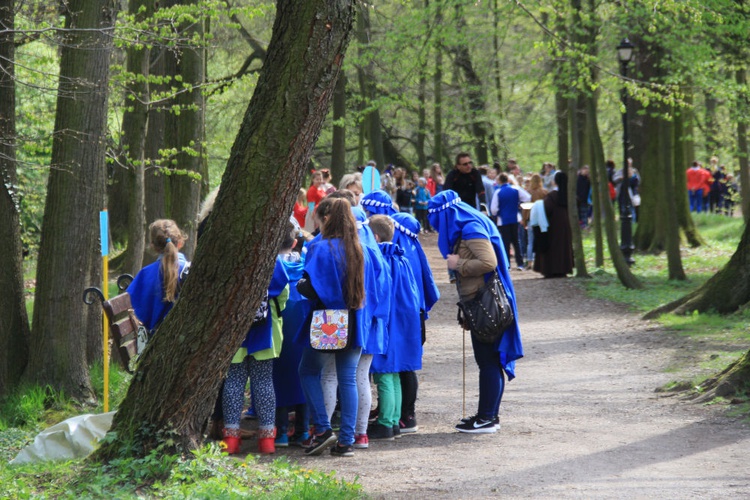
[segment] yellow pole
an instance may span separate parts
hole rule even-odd
[[[109,411],[109,392],[108,388],[109,384],[109,333],[108,320],[105,313],[103,315],[103,408],[105,413]],[[108,300],[108,256],[103,256],[103,293],[105,300]]]
[[[103,261],[103,285],[102,289],[105,302],[108,300],[108,262],[109,246],[108,215],[106,207],[100,214],[100,228],[101,250]],[[108,321],[105,313],[103,313],[103,408],[105,413],[109,411],[109,332]]]

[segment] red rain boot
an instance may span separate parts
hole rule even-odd
[[[258,439],[259,453],[264,454],[271,454],[275,453],[275,443],[276,429],[275,428],[271,429],[258,429]]]
[[[221,442],[222,451],[230,455],[239,453],[241,444],[240,429],[235,429],[223,428],[222,431],[223,438]]]

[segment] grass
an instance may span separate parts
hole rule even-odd
[[[709,214],[698,214],[693,216],[697,227],[706,244],[698,248],[682,247],[681,252],[683,268],[688,277],[687,281],[669,280],[666,254],[652,255],[638,253],[634,255],[636,263],[632,270],[645,287],[641,290],[628,290],[620,284],[605,248],[605,268],[593,271],[594,241],[592,232],[587,232],[584,242],[588,268],[593,278],[581,282],[589,296],[627,305],[634,312],[645,313],[663,304],[671,302],[698,288],[725,265],[737,249],[745,226],[742,219]],[[721,315],[710,312],[685,315],[664,314],[656,321],[663,326],[666,334],[676,336],[685,341],[667,370],[677,376],[686,376],[688,380],[670,382],[663,389],[694,387],[708,377],[722,370],[746,352],[750,343],[750,332],[747,327],[750,322],[750,308],[730,315]]]

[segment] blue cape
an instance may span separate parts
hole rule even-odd
[[[346,264],[344,251],[340,239],[334,238],[329,239],[319,238],[309,242],[305,263],[305,271],[309,277],[311,285],[326,308],[335,309],[348,309],[344,295],[346,272]],[[366,308],[361,308],[356,310],[356,318],[357,326],[351,338],[353,347],[365,347],[369,334],[364,313]],[[309,316],[305,324],[309,327],[310,320]],[[304,338],[304,334],[299,337]]]
[[[381,243],[380,248],[390,271],[391,281],[391,294],[393,298],[392,305],[386,330],[388,335],[387,350],[385,354],[374,354],[371,369],[372,373],[397,373],[403,371],[412,371],[422,369],[421,321],[419,313],[420,307],[418,287],[409,262],[405,256],[402,248],[392,243]]]
[[[366,294],[364,320],[370,327],[368,338],[363,350],[364,354],[384,353],[387,345],[385,328],[391,308],[390,277],[387,265],[377,243],[364,210],[358,207],[353,207],[352,211],[357,222],[358,231],[365,258],[365,288]]]
[[[439,232],[438,241],[439,250],[444,257],[452,253],[459,236],[465,240],[484,238],[490,241],[497,257],[498,265],[496,269],[505,289],[515,316],[514,322],[508,328],[497,346],[501,363],[510,380],[515,377],[514,368],[516,359],[523,357],[523,350],[521,341],[515,293],[508,269],[508,259],[499,233],[495,224],[486,216],[462,201],[456,192],[449,190],[445,190],[430,199],[428,210],[428,217],[431,225]]]
[[[163,279],[161,275],[161,269],[162,256],[161,253],[155,262],[141,269],[126,290],[130,296],[133,308],[137,317],[149,331],[153,330],[165,317],[172,307],[174,303],[164,301]],[[183,270],[188,263],[183,253],[178,253],[178,270],[181,282]]]
[[[269,309],[267,321],[261,325],[250,328],[241,347],[247,348],[248,355],[256,352],[273,347],[272,326],[272,314],[275,314],[275,305],[272,299],[279,296],[290,280],[285,267],[277,255],[271,281],[268,288],[269,304],[268,302]]]
[[[426,256],[418,238],[421,229],[418,220],[413,216],[407,213],[397,213],[392,216],[394,223],[394,231],[393,242],[402,248],[406,257],[409,261],[417,284],[417,288],[420,295],[420,307],[427,313],[439,299],[439,291],[434,279]]]
[[[361,199],[360,204],[365,210],[371,214],[376,214],[391,215],[396,213],[391,196],[386,192],[382,190],[376,190],[366,195]]]
[[[298,367],[305,347],[295,341],[305,325],[310,309],[310,302],[299,294],[296,288],[296,284],[302,276],[305,261],[291,262],[281,259],[280,261],[286,272],[290,282],[290,291],[286,306],[282,312],[283,322],[283,339],[282,348],[279,358],[274,359],[273,366],[273,378],[277,407],[287,407],[306,402],[298,374]]]

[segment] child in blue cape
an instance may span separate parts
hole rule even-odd
[[[152,335],[157,327],[171,309],[178,295],[179,288],[189,266],[188,262],[183,254],[179,252],[187,238],[174,221],[167,219],[160,219],[153,222],[149,227],[151,246],[159,255],[155,262],[141,269],[127,289],[135,314]]]
[[[390,272],[392,304],[386,328],[388,341],[386,353],[374,355],[371,369],[378,387],[378,418],[368,429],[368,438],[373,439],[392,439],[400,434],[399,422],[401,418],[402,395],[399,372],[420,370],[422,366],[422,340],[420,314],[420,294],[408,260],[404,255],[403,249],[392,242],[394,231],[393,221],[386,215],[375,215],[370,218],[370,226],[378,242]]]
[[[244,390],[249,376],[253,404],[258,416],[258,449],[261,454],[275,453],[275,433],[276,401],[273,383],[273,361],[280,355],[282,343],[282,314],[289,296],[289,278],[278,256],[268,290],[268,307],[266,320],[256,319],[249,331],[244,342],[232,360],[224,385],[222,397],[224,424],[222,444],[228,454],[238,453],[241,443],[240,420],[244,402]]]
[[[420,302],[420,309],[422,344],[424,344],[426,338],[425,321],[429,318],[428,313],[440,297],[438,289],[436,285],[426,256],[419,240],[420,224],[414,217],[408,214],[399,213],[392,216],[394,227],[393,243],[402,248],[405,256],[409,262],[416,281]],[[400,371],[400,376],[402,391],[402,401],[400,427],[401,433],[413,433],[418,431],[415,409],[418,389],[418,379],[414,370]]]
[[[310,311],[310,302],[300,295],[296,288],[296,284],[302,276],[304,268],[304,258],[299,252],[295,251],[298,241],[296,237],[298,231],[290,222],[287,236],[282,243],[278,261],[284,268],[289,279],[289,298],[282,313],[283,322],[282,326],[283,338],[280,356],[273,361],[273,380],[276,399],[276,426],[277,432],[275,447],[301,446],[304,441],[308,439],[308,427],[309,415],[298,372],[298,367],[301,359],[303,348],[296,340]],[[289,412],[294,411],[294,432],[290,438],[287,431],[290,424]]]

